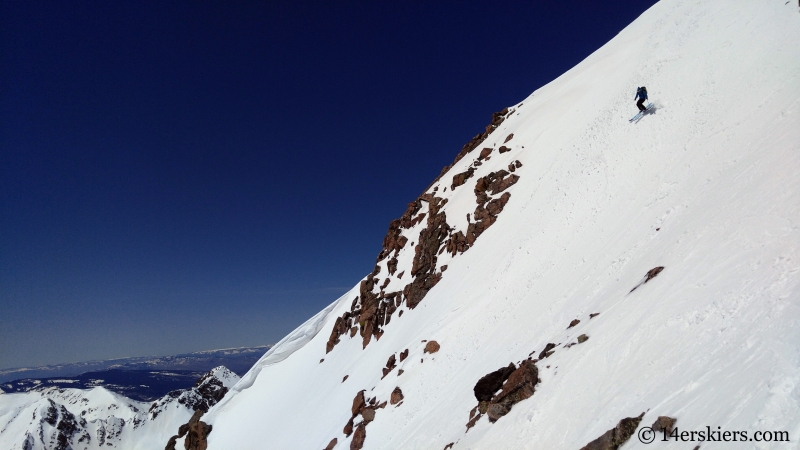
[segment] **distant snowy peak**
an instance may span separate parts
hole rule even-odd
[[[227,389],[229,389],[239,381],[240,377],[225,367],[223,366],[218,366],[210,371],[197,382],[198,386],[205,383],[209,383],[213,380],[222,384]]]
[[[162,448],[172,434],[196,412],[201,414],[220,401],[232,386],[238,382],[239,377],[223,366],[219,366],[202,376],[193,388],[173,391],[152,403],[138,402],[99,387],[88,390],[48,388],[24,393],[4,394],[0,409],[0,448],[28,450],[91,450],[110,447],[119,449]]]

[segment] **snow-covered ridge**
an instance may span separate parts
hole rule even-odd
[[[105,448],[130,449],[145,449],[164,448],[170,436],[177,433],[179,426],[187,422],[196,411],[204,412],[219,401],[238,380],[238,376],[224,367],[217,367],[201,377],[192,389],[174,391],[152,403],[138,402],[100,387],[88,390],[48,388],[38,391],[22,393],[3,394],[0,398],[0,448],[18,450],[89,450]]]
[[[471,448],[581,448],[591,442],[604,445],[626,437],[623,449],[649,448],[627,433],[657,422],[684,429],[787,430],[792,442],[753,443],[756,448],[795,448],[800,437],[800,282],[800,176],[800,46],[800,17],[796,5],[781,1],[664,0],[653,7],[597,52],[496,119],[478,144],[469,147],[391,227],[375,268],[364,280],[274,348],[229,397],[202,417],[213,428],[206,438],[210,449],[259,449],[268,434],[271,448]],[[657,108],[634,125],[627,121],[636,111],[632,95],[644,84]],[[471,234],[496,200],[490,228]],[[698,443],[672,441],[658,448],[691,448]]]

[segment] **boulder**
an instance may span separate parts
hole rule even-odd
[[[401,402],[404,398],[402,391],[399,387],[396,387],[391,394],[390,399],[390,403],[391,405],[395,405]]]
[[[424,353],[430,353],[432,354],[437,352],[440,350],[440,346],[437,341],[433,340],[429,342],[428,342],[425,347],[424,349]]]
[[[514,370],[516,370],[516,366],[511,362],[509,366],[501,368],[486,375],[479,379],[473,389],[476,399],[480,402],[491,400],[495,392],[499,390]]]
[[[650,427],[657,433],[663,433],[670,434],[673,430],[674,425],[677,419],[666,416],[659,416],[654,423]]]

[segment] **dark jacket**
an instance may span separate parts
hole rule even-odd
[[[637,91],[635,99],[643,98],[642,99],[644,100],[648,100],[646,88],[640,87]]]

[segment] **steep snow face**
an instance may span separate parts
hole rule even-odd
[[[175,391],[152,403],[138,402],[99,387],[90,390],[49,388],[44,390],[0,396],[0,448],[18,450],[89,450],[105,448],[128,449],[144,449],[164,448],[169,438],[177,432],[179,426],[188,421],[195,410],[206,410],[218,402],[240,378],[224,367],[217,367],[202,377],[192,389]]]
[[[676,418],[679,430],[764,431],[787,431],[792,443],[748,443],[748,448],[795,448],[800,437],[800,261],[800,16],[795,2],[727,0],[688,1],[666,0],[654,6],[602,48],[568,72],[514,106],[487,138],[459,160],[425,194],[404,225],[395,229],[377,269],[358,286],[298,330],[293,337],[272,349],[225,401],[202,419],[214,427],[208,439],[210,449],[292,448],[325,448],[335,439],[335,448],[442,448],[453,442],[453,449],[536,448],[579,449],[627,418],[644,414],[641,425],[648,425],[661,415]],[[481,416],[466,430],[478,401],[472,390],[480,378],[510,364],[520,365],[539,371],[507,414]],[[447,249],[446,241],[474,224],[481,179],[515,164],[518,181],[501,192],[511,194],[494,223],[464,251]],[[440,278],[412,309],[406,289],[434,205],[447,221],[425,273]],[[645,84],[656,109],[634,125],[626,120],[635,114],[634,92]],[[364,320],[364,298],[385,315],[381,320]],[[659,442],[659,448],[693,448],[695,442]],[[426,340],[436,340],[441,350],[425,354]],[[623,448],[648,448],[633,437]],[[458,187],[453,176],[474,170]],[[395,256],[397,268],[391,276],[388,263]],[[488,158],[478,160],[484,148],[492,148]],[[665,267],[654,278],[646,275],[657,267]],[[393,313],[385,297],[393,292]]]

